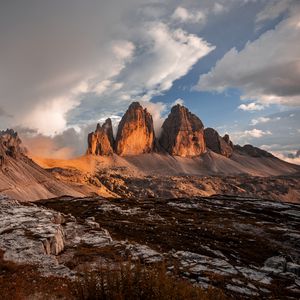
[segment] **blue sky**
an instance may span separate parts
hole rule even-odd
[[[201,118],[206,127],[214,127],[222,134],[229,133],[235,143],[251,143],[282,155],[300,150],[300,22],[300,3],[296,0],[175,0],[157,1],[153,0],[95,1],[68,0],[45,2],[30,0],[26,1],[2,2],[0,6],[0,118],[1,128],[14,127],[18,130],[33,152],[37,152],[41,155],[72,156],[82,153],[86,145],[86,134],[100,121],[111,116],[116,127],[121,116],[132,101],[140,101],[153,115],[157,133],[170,108],[176,101],[182,103]],[[45,146],[41,151],[41,140]]]

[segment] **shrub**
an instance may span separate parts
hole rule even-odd
[[[186,280],[180,279],[167,273],[166,268],[163,264],[156,266],[145,266],[139,263],[135,264],[129,263],[120,263],[117,268],[102,267],[98,271],[88,272],[84,272],[83,276],[76,281],[74,288],[76,298],[84,300],[129,300],[191,300],[195,299],[212,300],[227,299],[221,291],[214,289],[209,289],[205,290],[193,284]]]

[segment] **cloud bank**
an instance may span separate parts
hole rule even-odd
[[[278,16],[278,14],[289,8],[289,16],[278,24],[275,28],[264,33],[257,39],[253,41],[249,41],[240,52],[234,47],[224,55],[208,73],[201,76],[197,85],[197,89],[201,91],[213,91],[222,92],[229,88],[236,88],[242,90],[242,99],[247,100],[253,100],[261,105],[279,104],[290,106],[300,106],[300,22],[300,5],[298,1],[284,1],[285,6],[279,2],[274,3],[280,6],[271,11],[267,15],[267,8],[257,16],[257,21],[263,21]],[[241,109],[250,110],[253,104],[245,104],[240,106]]]

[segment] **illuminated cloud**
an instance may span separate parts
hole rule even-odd
[[[201,11],[187,11],[189,10],[183,7],[179,6],[178,6],[174,12],[172,16],[172,19],[179,22],[186,23],[205,23],[206,19],[206,15]],[[215,8],[217,12],[218,11],[222,8],[218,6]]]
[[[243,104],[239,105],[239,107],[238,108],[245,111],[259,111],[264,109],[264,106],[259,104],[257,104],[253,102],[248,104]]]
[[[213,91],[222,92],[229,88],[236,88],[242,91],[242,99],[249,100],[253,100],[261,105],[278,104],[292,106],[300,106],[300,27],[298,26],[300,15],[300,6],[298,1],[290,6],[289,17],[280,22],[275,28],[264,33],[254,41],[249,41],[242,50],[239,51],[234,47],[224,55],[208,73],[201,76],[196,89],[203,91]],[[252,110],[253,104],[248,105],[241,105],[240,109]],[[268,17],[264,14],[257,17],[262,21]]]
[[[266,123],[271,120],[270,118],[266,117],[260,117],[256,119],[252,119],[250,125],[254,126],[258,124],[265,123]]]

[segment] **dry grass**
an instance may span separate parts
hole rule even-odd
[[[228,299],[220,290],[212,289],[205,290],[186,281],[167,274],[164,264],[157,266],[145,266],[139,263],[134,265],[130,263],[122,264],[120,263],[119,267],[114,269],[106,267],[94,272],[86,272],[75,284],[74,290],[76,299],[85,300],[98,300],[102,299],[119,300],[169,300],[191,300],[195,299],[212,300]]]
[[[42,277],[37,270],[36,266],[24,265],[19,265],[9,261],[4,261],[3,256],[4,252],[0,248],[0,294],[3,300],[19,300],[44,299],[42,300],[54,299],[71,300],[75,299],[72,293],[72,289],[70,281],[64,278],[48,277]]]

